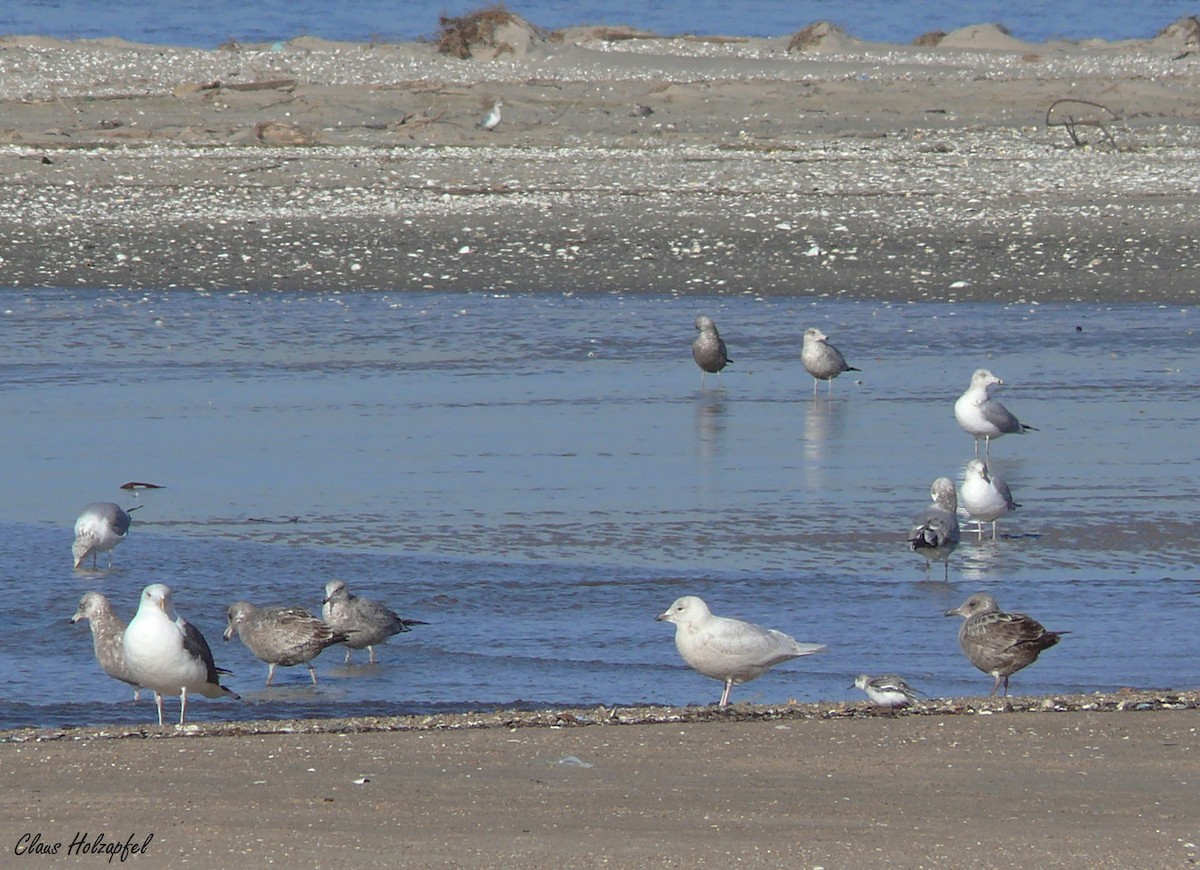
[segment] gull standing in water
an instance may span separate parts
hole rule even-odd
[[[892,710],[909,706],[918,701],[919,692],[908,684],[903,678],[895,675],[878,676],[873,678],[865,674],[860,674],[855,678],[854,687],[863,690],[874,705]]]
[[[795,658],[816,653],[825,649],[823,645],[798,642],[784,633],[739,620],[713,615],[704,601],[697,596],[685,596],[676,600],[657,620],[676,624],[675,641],[678,652],[689,666],[706,676],[722,681],[724,688],[718,706],[727,707],[732,686],[757,678],[774,666]]]
[[[984,592],[970,596],[960,607],[946,611],[945,616],[961,615],[964,619],[958,634],[959,644],[970,663],[980,670],[993,676],[995,680],[990,696],[994,696],[1003,681],[1004,697],[1008,696],[1009,676],[1036,661],[1040,652],[1057,644],[1064,632],[1050,632],[1031,617],[1018,613],[1007,613],[1000,610],[994,597]]]
[[[733,362],[728,356],[725,342],[721,339],[714,321],[706,315],[699,315],[695,321],[695,328],[699,333],[692,345],[692,356],[702,372],[702,384],[707,373],[719,373],[729,363]]]
[[[992,540],[996,540],[996,520],[1007,513],[1021,506],[1013,500],[1009,487],[1003,479],[993,473],[984,461],[977,458],[970,460],[967,464],[961,491],[961,501],[964,508],[976,523],[978,536],[981,541],[984,522],[992,522]]]
[[[345,634],[347,638],[342,642],[346,645],[345,663],[350,664],[352,650],[366,648],[369,653],[369,663],[376,664],[374,646],[383,643],[393,635],[411,630],[410,626],[427,624],[418,620],[404,619],[380,602],[355,595],[348,590],[344,581],[335,579],[328,582],[325,587],[325,597],[322,608],[322,618],[334,629]]]
[[[236,632],[242,642],[255,656],[269,665],[266,686],[271,685],[277,665],[290,666],[305,664],[308,668],[313,686],[317,686],[317,676],[311,661],[327,647],[347,641],[347,635],[332,628],[301,607],[275,607],[259,608],[249,602],[239,601],[230,605],[227,610],[228,624],[222,636],[227,643]]]
[[[220,684],[220,675],[230,673],[216,667],[210,648],[200,631],[180,617],[175,616],[171,602],[171,590],[164,584],[150,584],[143,591],[137,613],[126,628],[123,640],[123,650],[130,677],[138,684],[153,691],[157,708],[159,725],[163,724],[163,695],[179,695],[181,700],[179,725],[185,725],[188,693],[196,692],[210,698],[226,696],[238,699],[238,695]]]
[[[801,359],[804,368],[814,379],[814,396],[816,396],[819,381],[823,380],[827,382],[829,394],[832,389],[832,380],[843,372],[860,370],[847,364],[843,356],[838,349],[827,342],[827,337],[819,328],[811,327],[804,332]]]
[[[81,620],[88,620],[92,636],[94,654],[106,675],[133,686],[135,702],[140,699],[140,684],[130,676],[124,657],[123,640],[126,625],[113,611],[107,598],[99,592],[89,591],[82,596],[76,613],[69,620],[73,625]]]
[[[130,528],[131,520],[130,514],[114,502],[95,502],[86,506],[77,519],[74,526],[74,542],[72,548],[75,569],[90,555],[93,560],[93,567],[96,567],[97,555],[101,552],[108,552],[108,567],[112,567],[112,551],[126,536]],[[136,511],[140,506],[130,509]]]
[[[973,373],[969,387],[957,400],[954,407],[955,417],[960,426],[975,439],[975,455],[978,456],[978,439],[985,439],[985,455],[990,455],[990,440],[1006,434],[1023,434],[1027,431],[1037,431],[1034,427],[1023,424],[999,402],[991,397],[992,388],[997,385],[1003,385],[1004,381],[994,375],[988,369],[978,369]]]
[[[926,574],[932,561],[944,561],[944,578],[948,581],[948,559],[960,542],[960,532],[957,516],[957,498],[953,482],[949,478],[941,477],[933,482],[930,492],[934,503],[918,515],[915,519],[908,538],[912,550],[926,558]]]

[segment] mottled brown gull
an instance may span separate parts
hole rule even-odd
[[[908,537],[911,549],[926,558],[926,573],[932,561],[944,562],[944,579],[948,579],[948,559],[960,542],[960,532],[957,516],[957,498],[953,483],[949,478],[941,477],[932,482],[930,493],[934,503],[923,511],[915,518]]]
[[[992,540],[996,540],[996,521],[1002,516],[1021,506],[1013,500],[1010,489],[1005,481],[993,472],[984,461],[976,458],[967,463],[961,488],[961,502],[963,507],[976,523],[978,536],[982,540],[983,523],[988,522],[992,523]]]
[[[229,641],[236,632],[244,645],[258,658],[268,664],[267,686],[271,685],[277,665],[286,667],[303,664],[308,668],[313,685],[317,685],[317,676],[311,661],[327,647],[347,641],[347,635],[334,629],[302,607],[271,607],[259,608],[249,602],[236,601],[227,608],[228,623],[223,635],[225,641]]]
[[[816,394],[819,381],[824,380],[828,386],[827,393],[832,391],[832,380],[843,372],[860,370],[847,364],[843,356],[837,348],[827,343],[827,336],[817,327],[810,327],[804,332],[801,359],[804,368],[814,379],[814,397]]]
[[[908,684],[902,677],[895,675],[872,677],[861,673],[855,678],[854,687],[864,691],[872,703],[880,707],[895,709],[906,707],[918,701],[919,692]]]
[[[92,634],[94,654],[106,675],[133,686],[135,702],[140,699],[140,687],[130,674],[124,658],[123,641],[126,624],[115,614],[106,596],[99,592],[89,591],[82,596],[77,611],[69,620],[73,625],[81,620],[87,620]]]
[[[1005,382],[986,369],[978,369],[973,373],[969,387],[957,400],[954,407],[955,417],[960,426],[975,439],[975,452],[978,456],[978,439],[985,439],[985,455],[990,454],[990,440],[1006,434],[1023,434],[1027,431],[1037,431],[1034,427],[1023,424],[998,401],[991,397],[993,387]]]
[[[702,371],[702,384],[706,373],[718,373],[729,363],[733,362],[728,356],[725,342],[721,339],[714,321],[706,315],[699,315],[695,321],[695,328],[699,333],[692,345],[693,358]]]
[[[126,628],[123,640],[123,650],[129,674],[138,684],[153,691],[157,708],[159,725],[163,724],[163,695],[178,695],[181,700],[179,725],[185,724],[189,691],[211,698],[227,696],[237,699],[238,695],[220,684],[220,675],[230,673],[216,667],[210,648],[199,630],[182,618],[175,616],[171,601],[171,590],[163,584],[151,584],[144,588],[137,613]]]
[[[994,696],[1002,681],[1007,698],[1010,675],[1033,663],[1042,651],[1056,645],[1065,632],[1049,631],[1031,617],[1018,613],[1007,613],[1000,610],[994,597],[985,593],[978,593],[971,596],[959,607],[946,611],[945,616],[961,616],[965,618],[958,632],[959,643],[968,660],[978,669],[994,677],[995,681],[990,695]]]
[[[376,663],[374,646],[384,643],[393,635],[411,630],[410,625],[425,625],[422,621],[403,618],[380,602],[358,596],[349,591],[344,581],[334,579],[326,584],[321,616],[329,625],[347,636],[345,662],[350,663],[352,650],[366,648],[369,653],[369,663]]]
[[[713,615],[705,602],[697,596],[685,596],[676,600],[657,620],[675,623],[675,641],[678,652],[688,665],[702,674],[724,682],[724,689],[719,702],[720,707],[727,706],[732,686],[755,679],[774,666],[798,657],[809,655],[825,649],[823,645],[798,642],[784,633],[737,619]]]
[[[108,566],[112,567],[112,551],[127,535],[131,522],[130,514],[116,503],[108,502],[95,502],[86,506],[76,520],[74,527],[74,540],[72,548],[74,567],[78,568],[87,557],[91,556],[95,568],[98,554],[102,552],[108,552]]]

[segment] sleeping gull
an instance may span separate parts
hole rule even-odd
[[[955,417],[961,427],[975,439],[975,454],[978,455],[978,439],[985,439],[985,455],[990,454],[990,440],[1006,434],[1023,434],[1027,431],[1038,431],[1033,427],[1023,424],[1000,403],[990,396],[993,386],[1005,383],[986,369],[977,369],[972,376],[970,386],[957,400],[954,407]]]
[[[992,522],[992,540],[996,540],[996,520],[1005,514],[1021,506],[1013,500],[1009,487],[1003,479],[993,473],[984,461],[976,458],[967,463],[961,491],[961,501],[965,510],[977,524],[978,537],[982,540],[982,531],[984,522]]]
[[[485,102],[485,113],[476,126],[480,127],[490,132],[494,130],[499,124],[502,118],[501,111],[503,104],[502,100],[498,99],[493,99]]]
[[[814,379],[814,397],[817,393],[818,381],[826,380],[830,394],[832,389],[832,380],[843,372],[860,370],[847,364],[843,356],[838,349],[827,342],[827,336],[814,326],[804,331],[801,358],[804,368]]]
[[[93,558],[93,567],[96,567],[97,555],[101,552],[108,552],[108,567],[112,566],[112,551],[126,536],[130,527],[131,519],[129,513],[113,502],[95,502],[86,506],[75,522],[74,529],[75,537],[72,548],[74,560],[74,567],[78,568],[89,555]]]
[[[230,673],[216,667],[209,647],[200,631],[180,617],[174,616],[171,600],[171,590],[163,584],[150,584],[143,591],[138,610],[125,631],[123,642],[124,655],[129,674],[138,684],[153,691],[158,713],[159,726],[163,724],[162,695],[179,695],[181,699],[180,725],[185,725],[188,693],[197,692],[209,698],[228,696],[236,699],[240,697],[219,683],[219,675]]]
[[[377,663],[373,646],[383,643],[393,635],[410,630],[410,626],[427,624],[418,620],[404,619],[380,602],[356,596],[347,589],[344,581],[334,579],[326,584],[322,612],[323,618],[333,629],[347,634],[345,664],[350,662],[352,650],[366,648],[369,653],[369,663]]]
[[[135,702],[140,699],[140,685],[130,676],[125,660],[123,648],[123,638],[126,625],[113,611],[107,598],[99,592],[89,591],[82,596],[76,613],[69,620],[73,625],[81,620],[88,620],[92,636],[94,654],[105,673],[111,677],[133,686]]]
[[[960,542],[960,531],[956,513],[957,509],[957,498],[953,483],[949,478],[941,477],[933,482],[930,493],[934,502],[915,518],[908,539],[912,550],[926,558],[926,574],[932,561],[944,561],[944,578],[948,581],[948,559]]]
[[[873,678],[865,674],[860,674],[855,678],[854,687],[863,690],[874,705],[894,710],[905,707],[917,702],[919,692],[908,684],[904,679],[896,675],[879,676]]]
[[[733,361],[728,358],[725,342],[720,337],[714,321],[706,315],[699,315],[695,321],[695,327],[699,334],[692,344],[692,353],[695,361],[702,371],[702,384],[706,373],[719,373],[729,363]]]
[[[795,658],[812,654],[825,649],[823,645],[798,642],[784,633],[739,620],[713,615],[704,601],[697,596],[685,596],[676,600],[657,620],[671,622],[676,625],[675,640],[677,650],[688,665],[704,675],[722,681],[725,686],[718,706],[727,706],[732,686],[757,678],[774,666]]]
[[[311,661],[327,647],[347,640],[347,634],[335,630],[302,607],[273,607],[259,608],[249,602],[236,601],[227,608],[228,625],[223,634],[224,641],[229,641],[236,632],[244,645],[258,658],[269,665],[266,685],[270,687],[277,665],[288,666],[306,664],[313,684],[317,686],[317,676]]]
[[[1065,632],[1047,631],[1040,623],[1025,614],[1001,612],[994,597],[985,593],[976,593],[957,608],[946,611],[945,616],[959,615],[965,618],[958,634],[959,643],[968,660],[978,669],[993,676],[995,680],[990,696],[994,696],[1003,680],[1004,696],[1007,698],[1010,675],[1034,662],[1042,651],[1056,645]]]

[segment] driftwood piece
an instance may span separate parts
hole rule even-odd
[[[1117,114],[1100,103],[1074,98],[1064,98],[1055,101],[1047,108],[1045,119],[1045,127],[1063,126],[1075,147],[1081,147],[1091,144],[1079,134],[1080,128],[1098,129],[1110,147],[1117,151],[1118,146],[1109,128],[1111,124],[1121,120]]]

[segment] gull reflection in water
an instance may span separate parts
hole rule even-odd
[[[701,457],[708,459],[719,453],[721,440],[725,429],[726,398],[723,389],[702,391],[696,406],[695,421],[698,449]]]

